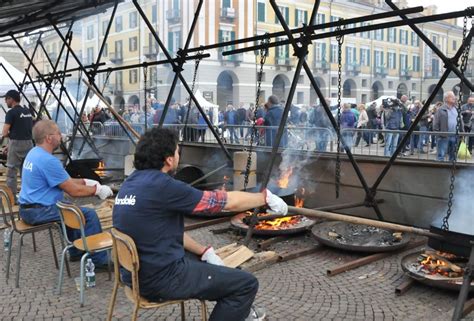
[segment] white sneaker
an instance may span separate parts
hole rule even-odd
[[[266,315],[265,311],[263,308],[259,308],[255,306],[252,306],[249,314],[245,321],[262,321],[265,319]]]

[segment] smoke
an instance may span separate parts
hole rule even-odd
[[[473,203],[474,189],[474,171],[461,170],[457,172],[455,183],[452,211],[449,221],[449,229],[452,231],[470,235],[474,235],[474,207]],[[441,223],[446,214],[448,205],[446,204],[437,214],[437,218]]]

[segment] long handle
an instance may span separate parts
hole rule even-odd
[[[410,226],[403,225],[385,222],[369,219],[340,214],[331,213],[318,210],[302,208],[292,207],[294,206],[288,206],[289,213],[303,215],[308,217],[321,218],[332,220],[342,221],[351,223],[355,224],[368,225],[380,228],[416,234],[426,236],[432,238],[442,239],[442,236],[433,233],[425,229],[418,228]]]
[[[115,110],[108,102],[103,96],[103,95],[94,88],[87,80],[83,79],[82,80],[86,86],[90,88],[99,99],[106,105],[108,109],[120,123],[121,123],[138,139],[140,138],[140,134],[130,126],[130,125],[127,121],[123,119],[121,115],[116,112]]]

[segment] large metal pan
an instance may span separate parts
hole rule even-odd
[[[417,266],[418,258],[422,252],[420,251],[413,253],[407,255],[402,258],[401,263],[402,268],[407,274],[409,276],[419,282],[427,285],[442,289],[453,290],[460,291],[463,281],[463,277],[454,278],[450,278],[439,275],[427,275],[422,272],[417,271]],[[472,282],[470,288],[470,292],[474,291],[474,282]]]
[[[343,236],[353,232],[353,230],[358,231],[361,227],[372,228],[368,226],[354,224],[338,221],[330,221],[317,224],[312,228],[312,234],[321,243],[330,247],[359,252],[384,252],[397,250],[407,246],[411,238],[408,234],[403,234],[402,239],[398,242],[390,244],[389,239],[393,232],[382,229],[373,230],[378,231],[371,234],[369,240],[364,234],[356,235],[351,235],[350,244],[349,242],[345,242],[329,235],[330,231]],[[381,242],[381,240],[386,240],[386,242]]]
[[[474,240],[474,226],[467,221],[458,220],[454,217],[451,217],[449,224],[449,231],[446,231],[441,228],[442,224],[442,220],[438,220],[432,223],[430,227],[430,232],[443,236],[443,240],[429,237],[428,244],[430,247],[439,251],[452,253],[458,256],[466,257],[470,257],[471,247],[470,242]]]
[[[254,229],[253,232],[254,235],[271,236],[288,235],[292,235],[302,233],[311,229],[311,227],[316,223],[311,219],[304,217],[301,221],[290,228],[278,230],[268,230]],[[244,224],[244,219],[247,215],[247,213],[241,213],[234,216],[231,220],[231,225],[240,230],[244,232],[248,230],[249,226],[245,223]]]

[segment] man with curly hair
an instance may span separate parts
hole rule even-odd
[[[114,227],[130,236],[135,241],[140,259],[139,284],[141,295],[151,301],[182,299],[192,298],[217,301],[209,320],[262,320],[265,314],[259,309],[250,310],[258,288],[258,280],[252,275],[244,271],[224,267],[222,261],[215,253],[213,248],[199,243],[184,232],[183,215],[187,213],[217,213],[225,210],[237,212],[266,205],[275,213],[287,214],[287,206],[282,199],[267,190],[261,193],[213,191],[200,191],[183,182],[174,179],[171,175],[177,170],[179,161],[179,149],[177,134],[169,129],[154,128],[142,136],[137,144],[134,163],[136,170],[124,183],[116,198],[113,214],[113,223]],[[131,284],[130,274],[124,272],[123,277],[124,282]],[[185,256],[185,250],[195,255]]]

